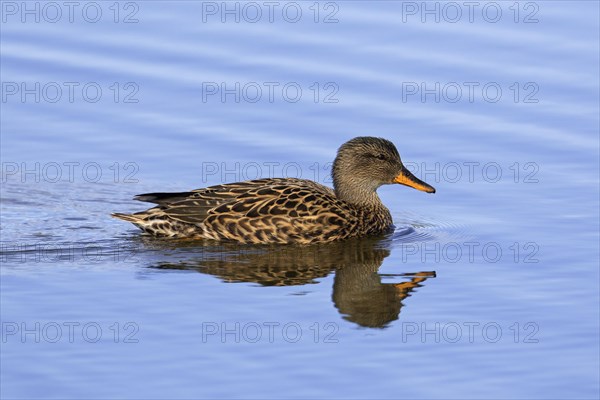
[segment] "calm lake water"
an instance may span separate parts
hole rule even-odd
[[[599,7],[596,1],[475,2],[471,3],[365,1],[248,3],[176,1],[2,2],[1,47],[1,189],[1,398],[599,398]],[[111,212],[131,212],[146,209],[131,196],[151,191],[180,191],[257,177],[296,176],[330,184],[329,166],[340,143],[359,135],[382,136],[395,142],[406,165],[438,190],[434,196],[400,186],[384,186],[378,192],[393,214],[397,231],[388,236],[315,246],[255,246],[158,240],[142,236],[134,226],[108,217]]]

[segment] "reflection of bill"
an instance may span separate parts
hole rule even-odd
[[[317,279],[327,276],[330,272],[335,271],[332,299],[336,307],[345,319],[361,326],[382,328],[398,318],[404,300],[427,279],[435,276],[435,272],[421,272],[386,276],[409,280],[397,283],[381,283],[382,275],[377,272],[384,260],[390,253],[385,241],[371,238],[355,239],[332,243],[306,246],[253,246],[221,243],[212,247],[204,245],[202,256],[175,263],[158,262],[154,267],[164,269],[191,269],[216,276],[227,282],[254,282],[264,286],[285,286],[317,283]]]
[[[368,269],[359,264],[348,266],[337,271],[334,283],[333,294],[333,300],[340,313],[344,314],[345,319],[366,327],[384,327],[390,322],[398,319],[404,299],[410,296],[412,291],[420,286],[428,278],[436,276],[435,272],[420,272],[412,274],[401,274],[411,280],[400,283],[381,283],[381,275],[377,273],[377,269]]]

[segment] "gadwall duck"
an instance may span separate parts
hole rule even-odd
[[[384,234],[393,227],[391,214],[381,201],[376,191],[381,186],[387,184],[402,184],[429,193],[436,193],[433,187],[415,177],[402,163],[398,152],[393,143],[385,139],[372,137],[357,137],[343,144],[339,149],[332,168],[333,189],[310,180],[291,178],[270,178],[218,185],[186,192],[174,193],[152,193],[135,196],[136,200],[157,204],[154,208],[132,214],[113,213],[112,216],[132,223],[147,233],[155,236],[175,238],[209,239],[259,244],[282,243],[295,243],[299,244],[322,243],[355,237]]]

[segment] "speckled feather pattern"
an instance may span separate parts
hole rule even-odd
[[[198,238],[254,244],[299,244],[322,243],[362,236],[378,235],[389,231],[393,225],[389,210],[382,203],[376,192],[380,186],[388,184],[400,184],[430,193],[435,193],[435,189],[417,178],[405,168],[393,143],[383,138],[369,137],[356,137],[343,144],[338,150],[332,169],[334,189],[309,180],[290,178],[271,178],[219,185],[187,192],[175,193],[152,193],[136,196],[137,200],[154,203],[158,205],[146,211],[130,214],[117,213],[112,216],[131,222],[151,235],[178,238]]]
[[[288,178],[271,178],[213,186],[184,193],[160,193],[141,195],[135,199],[156,203],[156,207],[134,214],[113,214],[114,216],[131,222],[149,234],[175,238],[197,238],[234,241],[244,243],[295,243],[306,244],[318,242],[328,242],[358,236],[380,234],[390,229],[392,221],[389,211],[381,204],[370,207],[358,206],[338,199],[332,189],[312,181]]]

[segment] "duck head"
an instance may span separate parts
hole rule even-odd
[[[429,193],[435,193],[435,188],[417,178],[403,165],[399,154],[393,143],[383,138],[369,137],[357,137],[345,143],[339,148],[333,164],[332,173],[334,188],[339,198],[353,203],[367,203],[379,200],[375,192],[381,185],[390,184],[401,184]]]

